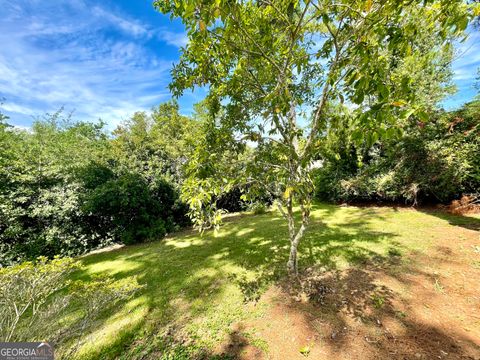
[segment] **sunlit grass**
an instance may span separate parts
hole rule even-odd
[[[81,348],[80,357],[85,359],[132,358],[150,355],[155,357],[170,337],[179,337],[198,348],[214,349],[231,331],[232,323],[261,315],[263,309],[254,307],[245,302],[251,292],[258,291],[285,274],[285,266],[288,255],[287,225],[276,211],[262,215],[245,215],[228,218],[219,233],[207,232],[202,235],[192,231],[174,234],[167,239],[96,254],[81,258],[86,270],[75,276],[87,279],[97,273],[128,281],[135,279],[144,287],[128,301],[106,312],[88,333],[92,340]],[[310,229],[300,247],[300,267],[316,266],[328,269],[339,269],[363,263],[372,259],[404,254],[413,251],[423,252],[452,225],[462,225],[462,221],[478,221],[437,213],[426,213],[409,209],[342,207],[322,204],[314,207]],[[259,279],[263,279],[260,285],[254,282]]]

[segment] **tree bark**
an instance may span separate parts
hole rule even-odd
[[[295,224],[293,214],[293,210],[290,203],[286,210],[288,210],[287,214],[289,227],[290,241],[290,252],[289,259],[287,263],[287,269],[290,275],[298,275],[298,261],[297,257],[298,253],[298,246],[306,231],[309,219],[309,210],[305,207],[303,203],[301,204],[302,216],[302,223],[298,231],[295,230]]]
[[[293,275],[293,274],[297,275],[298,273],[298,269],[297,250],[298,244],[294,244],[293,242],[291,243],[289,259],[287,263],[287,269],[289,273]]]

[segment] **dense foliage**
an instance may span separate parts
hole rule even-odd
[[[79,204],[79,196],[82,192],[81,186],[75,176],[76,169],[100,158],[107,145],[107,139],[101,129],[103,124],[72,123],[69,118],[63,118],[61,113],[56,113],[42,120],[35,121],[30,132],[4,127],[2,134],[4,140],[0,157],[6,165],[1,167],[0,210],[0,228],[1,264],[22,259],[26,255],[35,257],[41,255],[52,256],[56,254],[71,254],[80,252],[98,244],[98,239],[92,239],[81,231],[78,225],[82,216]]]
[[[221,215],[215,200],[220,194],[240,185],[251,184],[253,189],[261,188],[272,195],[289,228],[290,256],[287,266],[292,273],[297,271],[297,248],[308,226],[314,189],[310,173],[319,145],[320,135],[329,121],[327,109],[337,103],[354,105],[356,122],[353,138],[360,142],[368,133],[371,139],[398,132],[398,123],[406,121],[414,114],[423,118],[447,89],[448,75],[440,70],[450,65],[453,43],[464,33],[477,8],[462,1],[428,0],[422,2],[393,0],[378,1],[336,0],[293,1],[275,0],[263,1],[191,0],[157,1],[153,3],[159,11],[181,19],[188,33],[188,43],[182,50],[180,61],[173,67],[171,89],[177,97],[190,88],[208,86],[207,102],[214,135],[210,140],[212,145],[203,147],[206,154],[199,154],[194,162],[198,168],[211,163],[212,146],[214,157],[228,159],[227,163],[222,163],[206,177],[203,173],[190,172],[183,194],[190,206],[191,214],[200,229],[218,225]],[[294,205],[299,205],[302,214],[300,222],[294,215]],[[226,150],[223,154],[216,151],[220,142]]]
[[[42,255],[52,257],[57,254],[74,255],[114,242],[133,243],[159,238],[188,222],[185,206],[179,200],[178,192],[185,147],[191,132],[187,125],[178,122],[178,106],[174,103],[166,103],[153,110],[151,117],[144,113],[138,113],[116,130],[114,137],[109,136],[102,123],[90,123],[76,122],[59,112],[36,121],[30,130],[19,130],[8,125],[6,117],[2,117],[0,125],[0,264],[8,264]],[[146,119],[156,119],[155,126],[142,128]],[[173,123],[182,130],[174,130]]]
[[[61,111],[37,120],[29,130],[21,130],[8,125],[8,119],[0,113],[0,266],[41,256],[76,255],[113,242],[129,244],[160,238],[191,221],[201,230],[220,225],[222,212],[246,210],[261,212],[274,203],[287,222],[290,244],[289,271],[297,272],[297,248],[307,228],[314,191],[319,198],[330,200],[379,200],[416,202],[426,199],[447,201],[463,193],[479,191],[478,100],[453,113],[440,112],[435,106],[453,90],[451,66],[456,42],[464,36],[469,23],[479,12],[479,4],[462,1],[428,0],[421,2],[391,0],[381,1],[340,0],[243,2],[176,0],[153,2],[156,9],[182,19],[188,34],[188,42],[172,72],[171,92],[178,97],[187,89],[208,86],[206,99],[198,105],[192,117],[182,116],[176,101],[164,103],[148,112],[138,112],[109,134],[103,123],[74,122]],[[295,206],[300,208],[301,218],[294,215]]]
[[[448,202],[464,194],[480,192],[480,99],[464,105],[460,110],[450,112],[440,111],[433,112],[425,123],[418,119],[404,124],[402,138],[378,139],[372,144],[366,142],[358,143],[352,140],[352,115],[346,110],[334,120],[343,123],[342,127],[328,132],[319,156],[323,161],[321,168],[315,171],[316,194],[319,199],[333,201],[374,201],[403,202],[414,204],[421,202]]]
[[[183,225],[185,212],[182,212],[182,206],[178,201],[178,197],[171,184],[162,179],[157,180],[152,187],[137,173],[127,173],[106,181],[97,187],[87,192],[83,199],[81,209],[85,216],[88,229],[92,230],[106,238],[110,236],[126,244],[130,244],[163,237],[167,233],[175,229],[179,225]]]

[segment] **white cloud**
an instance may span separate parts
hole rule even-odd
[[[168,44],[177,47],[183,47],[187,44],[188,40],[186,33],[180,33],[172,32],[168,30],[164,29],[161,29],[158,34],[159,38],[164,41]]]
[[[107,11],[102,8],[96,5],[92,10],[92,15],[100,19],[109,23],[113,26],[115,26],[129,34],[130,34],[136,37],[151,36],[153,32],[149,30],[147,26],[137,21],[129,19],[116,15],[110,11]]]
[[[453,63],[454,80],[458,81],[465,80],[471,80],[475,78],[477,70],[480,66],[480,33],[472,29],[470,34],[466,41],[457,45],[456,57]]]
[[[32,131],[32,127],[29,126],[15,125],[13,128],[18,131],[23,131],[30,132]]]
[[[35,111],[28,107],[23,106],[13,103],[5,103],[7,104],[3,104],[0,106],[2,110],[10,112],[18,113],[32,116],[36,114]]]
[[[14,3],[6,0],[0,0],[0,8],[5,10],[0,23],[0,98],[6,98],[2,108],[13,122],[27,124],[33,116],[55,111],[64,105],[67,111],[75,110],[75,118],[81,120],[93,120],[101,118],[113,126],[136,111],[145,110],[169,98],[167,87],[171,62],[160,58],[143,44],[156,33],[147,26],[120,14],[105,10],[98,6],[90,8],[81,0],[66,3],[59,0],[45,1],[29,0]],[[109,36],[106,31],[116,31],[120,33],[115,36]],[[173,36],[168,43],[176,42]]]

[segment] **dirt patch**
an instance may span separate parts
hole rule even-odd
[[[261,297],[258,305],[266,306],[267,310],[261,318],[246,323],[238,324],[233,334],[241,340],[231,345],[227,341],[221,352],[242,359],[441,359],[480,360],[480,268],[474,264],[480,264],[479,232],[458,227],[464,240],[460,242],[452,241],[452,233],[445,232],[427,253],[412,253],[401,259],[394,257],[386,261],[366,264],[359,268],[351,268],[345,271],[323,272],[312,269],[303,273],[293,286],[288,281],[271,288]]]

